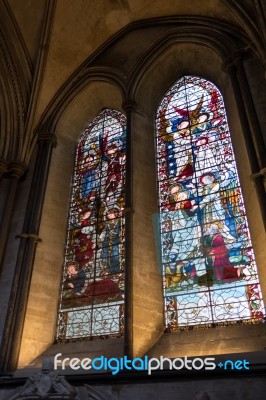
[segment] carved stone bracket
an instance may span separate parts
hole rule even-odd
[[[64,376],[59,375],[57,371],[53,371],[51,359],[46,359],[43,363],[41,371],[34,376],[29,378],[21,389],[18,394],[13,400],[26,400],[30,399],[35,400],[39,399],[46,400],[57,400],[61,399],[68,400],[80,400],[80,397],[77,392],[75,388],[70,385],[66,380]]]

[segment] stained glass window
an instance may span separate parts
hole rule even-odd
[[[87,127],[81,137],[77,146],[68,224],[67,238],[63,274],[58,329],[58,339],[63,340],[88,337],[121,335],[123,331],[124,283],[124,264],[125,222],[123,213],[125,201],[125,149],[126,143],[125,116],[119,112],[105,108]]]
[[[157,159],[160,212],[159,217],[161,265],[164,285],[166,328],[167,332],[220,325],[243,323],[255,323],[263,320],[264,314],[263,304],[243,200],[222,96],[217,87],[209,81],[193,76],[186,76],[176,82],[162,100],[157,112]]]

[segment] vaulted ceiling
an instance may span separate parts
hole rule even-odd
[[[228,42],[231,35],[243,42],[243,46],[250,47],[266,66],[265,7],[263,0],[191,0],[74,0],[0,0],[0,31],[1,71],[0,76],[1,134],[0,157],[3,165],[13,159],[23,162],[27,164],[36,140],[35,129],[60,93],[67,93],[66,87],[73,85],[75,73],[82,75],[87,66],[91,68],[112,68],[118,72],[118,79],[130,79],[137,66],[132,64],[133,58],[141,61],[143,53],[161,43],[156,39],[165,35],[182,35],[188,26],[204,30],[206,25],[213,25],[213,32],[221,30],[228,35]]]

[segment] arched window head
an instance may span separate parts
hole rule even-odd
[[[104,109],[86,128],[80,139],[77,147],[70,205],[64,267],[63,274],[58,330],[58,340],[88,337],[119,335],[123,333],[124,275],[124,253],[125,231],[124,209],[125,199],[125,172],[126,120],[124,115],[114,110]]]
[[[232,324],[239,322],[258,322],[262,320],[264,310],[241,190],[222,96],[219,90],[213,83],[195,76],[186,76],[176,82],[161,101],[157,114],[157,146],[160,223],[160,237],[161,267],[163,275],[166,317],[166,332],[195,327]]]

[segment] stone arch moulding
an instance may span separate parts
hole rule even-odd
[[[137,21],[129,24],[114,35],[107,41],[96,51],[84,61],[80,67],[74,72],[60,89],[49,104],[43,114],[35,130],[37,131],[44,127],[50,131],[54,131],[58,118],[71,99],[81,90],[82,90],[91,79],[107,80],[114,82],[121,88],[125,100],[129,99],[134,100],[134,92],[142,70],[147,68],[147,63],[151,63],[160,53],[165,47],[176,41],[185,42],[195,41],[199,43],[204,43],[208,46],[215,49],[226,58],[239,46],[243,47],[247,44],[248,39],[243,32],[237,27],[224,21],[219,20],[208,17],[176,16]],[[126,70],[123,65],[114,62],[118,58],[114,47],[121,43],[125,43],[130,33],[137,33],[145,27],[146,30],[156,29],[167,30],[166,34],[161,35],[160,39],[154,43],[154,38],[149,39],[150,42],[145,43],[145,47],[135,48],[142,45],[137,43],[130,56],[134,61]],[[116,66],[110,68],[112,64]],[[126,50],[128,46],[124,46]]]
[[[90,83],[101,82],[105,82],[116,86],[122,94],[124,99],[126,90],[125,87],[125,76],[119,71],[104,67],[94,68],[85,69],[82,71],[76,71],[70,79],[63,86],[58,92],[45,111],[39,123],[35,129],[35,131],[44,130],[55,133],[57,124],[59,123],[60,118],[67,107],[75,98],[81,92],[87,88]]]
[[[266,56],[265,25],[265,18],[264,4],[263,0],[254,1],[252,5],[236,2],[233,0],[221,0],[231,11],[235,15],[242,27],[249,37],[255,52],[265,67],[266,65]]]
[[[18,28],[7,3],[4,0],[0,5],[0,48],[1,58],[0,62],[2,74],[1,78],[3,89],[3,99],[5,106],[5,112],[1,113],[4,127],[5,139],[3,142],[6,145],[0,149],[1,153],[0,158],[7,159],[19,160],[21,156],[20,151],[23,145],[24,126],[27,103],[29,96],[29,88],[31,80],[31,65],[29,56],[22,36]]]
[[[214,22],[202,24],[192,23],[190,26],[188,20],[188,24],[182,24],[177,28],[175,27],[155,41],[145,53],[139,59],[137,64],[128,79],[128,89],[129,97],[134,99],[137,88],[141,82],[145,73],[153,63],[165,53],[166,53],[168,48],[178,44],[192,44],[192,43],[205,46],[210,49],[211,49],[220,56],[223,62],[228,59],[241,47],[241,48],[246,46],[248,40],[242,32],[236,28],[231,29],[225,24],[217,23],[214,28]]]

